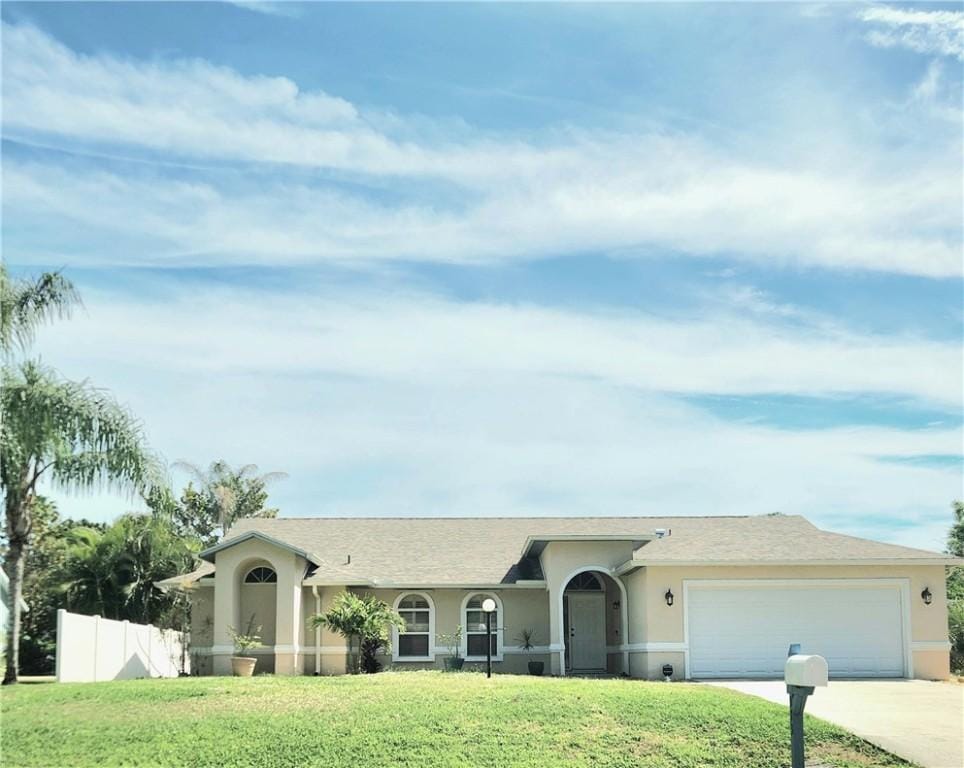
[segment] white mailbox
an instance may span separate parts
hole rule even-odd
[[[789,657],[785,665],[785,682],[788,686],[811,687],[825,687],[828,683],[828,666],[826,661],[822,656],[797,654]]]

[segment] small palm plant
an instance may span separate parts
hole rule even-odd
[[[309,620],[310,627],[323,627],[342,635],[348,642],[348,671],[352,674],[363,672],[369,674],[378,672],[382,666],[376,655],[381,651],[390,648],[390,629],[394,626],[404,631],[405,621],[388,604],[372,595],[361,597],[349,592],[343,592],[337,596],[327,612],[312,616]],[[357,643],[358,653],[354,651]]]

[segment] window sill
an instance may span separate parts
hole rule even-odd
[[[417,662],[434,662],[435,660],[434,656],[418,657],[412,657],[408,656],[404,657],[395,657],[393,656],[392,660],[394,663]]]
[[[487,662],[487,656],[467,656],[462,658],[467,662]],[[499,655],[493,655],[490,659],[494,662],[499,662],[503,661],[503,656]]]

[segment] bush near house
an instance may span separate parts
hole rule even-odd
[[[717,687],[622,680],[565,679],[428,672],[387,672],[382,674],[315,678],[197,678],[25,686],[1,692],[4,766],[227,766],[251,768],[346,768],[475,766],[695,768],[768,768],[790,764],[787,708]],[[808,760],[839,768],[906,766],[910,765],[825,722],[807,718]]]
[[[958,675],[964,675],[964,567],[953,567],[948,569],[946,584],[948,604],[948,621],[949,639],[951,643],[950,663],[952,672]],[[947,553],[959,557],[964,557],[964,502],[956,501],[952,504],[954,520],[948,534]]]

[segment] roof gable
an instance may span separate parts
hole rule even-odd
[[[230,535],[215,545],[206,549],[199,553],[198,557],[214,564],[216,553],[246,541],[254,539],[259,540],[282,549],[290,551],[316,565],[323,561],[316,556],[288,542],[257,529],[251,529],[237,535]]]

